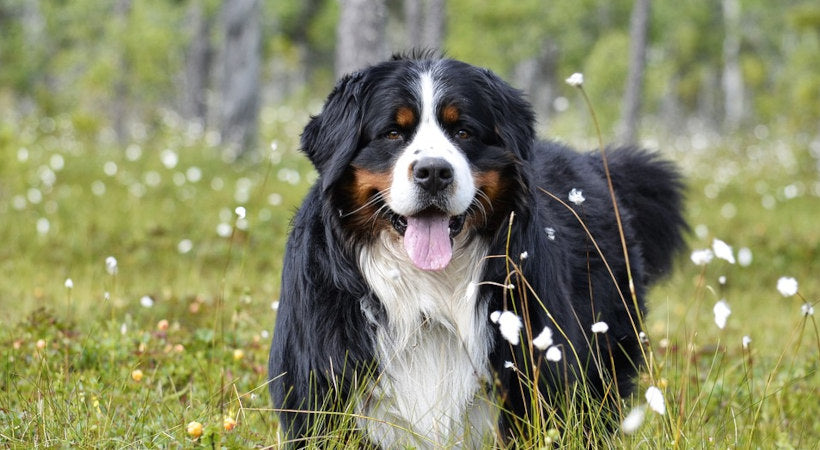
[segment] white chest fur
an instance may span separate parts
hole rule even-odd
[[[382,373],[365,394],[360,406],[363,416],[360,425],[368,431],[370,439],[386,448],[404,445],[423,447],[458,446],[475,447],[490,436],[496,423],[496,411],[486,393],[485,383],[490,380],[487,358],[491,336],[486,311],[476,311],[478,284],[487,251],[487,245],[476,238],[468,244],[455,240],[453,258],[443,271],[426,271],[416,268],[408,259],[400,241],[392,239],[385,233],[375,245],[364,250],[359,259],[359,265],[369,285],[384,305],[388,320],[387,326],[378,325],[376,353]]]

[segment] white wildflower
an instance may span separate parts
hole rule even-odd
[[[795,295],[798,291],[798,283],[796,279],[792,277],[780,277],[777,282],[777,290],[785,297],[790,297]]]
[[[735,264],[735,259],[732,248],[727,244],[723,241],[717,238],[713,239],[712,249],[714,253],[715,257],[725,260],[731,264]]]
[[[661,393],[660,389],[654,386],[650,386],[646,392],[645,397],[650,408],[663,416],[665,413],[665,404],[662,392]]]
[[[562,356],[561,350],[556,346],[552,346],[547,349],[545,356],[548,361],[557,362],[561,360]]]
[[[715,304],[713,308],[715,322],[718,328],[722,329],[726,326],[727,319],[731,313],[728,303],[723,299]]]
[[[515,366],[513,362],[509,361],[505,361],[504,364],[504,368],[508,369],[512,369],[516,367]]]
[[[39,218],[36,222],[36,228],[37,232],[41,235],[44,235],[48,233],[50,229],[50,223],[48,219],[46,218]]]
[[[74,286],[73,281],[71,278],[67,278],[64,284],[67,289],[73,289]]]
[[[568,197],[569,201],[575,204],[576,205],[580,205],[585,201],[585,197],[583,195],[582,190],[575,188],[573,188],[569,193]]]
[[[644,420],[645,414],[645,407],[643,404],[632,409],[629,413],[624,419],[621,424],[621,431],[626,434],[630,434],[637,430],[642,424]]]
[[[738,250],[737,260],[738,258],[738,264],[743,267],[747,267],[752,264],[753,259],[753,255],[750,249],[746,247],[743,247]]]
[[[182,239],[177,245],[177,251],[181,254],[185,254],[191,251],[193,247],[193,242],[189,239]]]
[[[649,339],[645,332],[644,331],[640,331],[639,334],[639,338],[640,342],[644,344],[648,344],[649,343]]]
[[[232,233],[232,227],[230,224],[222,222],[217,225],[216,230],[218,236],[225,238],[230,237]]]
[[[744,335],[742,338],[742,345],[743,349],[748,349],[750,344],[752,340],[749,335]]]
[[[547,326],[545,326],[538,336],[534,338],[532,342],[535,347],[540,350],[545,350],[553,344],[553,338],[552,340],[553,333],[551,329]]]
[[[277,311],[278,310],[280,305],[280,301],[278,300],[271,302],[271,309],[275,311]]]
[[[520,260],[524,260],[528,258],[529,256],[528,252],[526,251],[525,251],[520,254]]]
[[[609,328],[607,323],[602,321],[601,321],[594,323],[591,327],[591,332],[599,334],[603,334],[607,332]]]
[[[178,163],[179,157],[178,159],[178,154],[174,151],[170,149],[166,149],[161,152],[160,157],[162,163],[168,170],[175,168]]]
[[[723,286],[725,286],[727,282],[727,279],[725,275],[721,275],[718,279],[718,283]]]
[[[519,334],[520,330],[523,326],[523,323],[520,317],[509,311],[502,311],[504,312],[494,311],[490,317],[493,322],[498,324],[502,336],[512,345],[518,345],[520,341]]]
[[[112,256],[110,256],[105,259],[105,267],[108,274],[112,275],[116,275],[118,271],[118,264],[116,258]]]
[[[154,301],[152,297],[146,295],[140,298],[140,305],[146,308],[150,308],[154,305]]]
[[[692,262],[697,265],[702,266],[708,264],[713,259],[714,255],[711,249],[701,249],[700,250],[696,250],[692,252],[691,257]]]
[[[810,316],[814,315],[814,310],[813,306],[810,303],[806,303],[801,306],[801,314],[804,316]]]
[[[238,219],[244,219],[246,218],[246,214],[247,212],[245,207],[243,206],[239,206],[235,208],[235,215],[236,213]]]
[[[568,84],[573,87],[579,87],[583,85],[584,79],[583,74],[581,73],[575,72],[577,73],[573,73],[570,77],[565,80],[567,84]]]

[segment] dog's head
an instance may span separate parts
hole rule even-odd
[[[460,233],[493,234],[527,187],[527,175],[522,163],[529,159],[534,136],[532,110],[520,93],[489,71],[452,60],[432,58],[395,58],[389,61],[342,78],[329,96],[322,112],[310,121],[302,136],[302,146],[320,174],[319,182],[325,198],[340,215],[341,225],[354,241],[371,239],[384,229],[404,241],[404,246],[414,264],[422,269],[437,270],[446,266],[452,253],[452,238]]]

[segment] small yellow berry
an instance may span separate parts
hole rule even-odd
[[[241,349],[235,349],[233,352],[233,359],[237,361],[238,361],[244,358],[244,351]]]
[[[187,425],[186,430],[189,436],[195,439],[197,439],[201,436],[203,432],[203,428],[202,424],[196,421],[192,421]]]
[[[231,417],[225,417],[223,423],[223,427],[225,431],[229,431],[233,430],[236,426],[237,424],[236,420]]]
[[[143,373],[140,369],[136,369],[131,372],[131,377],[135,382],[139,382],[143,379]]]

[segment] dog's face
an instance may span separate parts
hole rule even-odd
[[[520,94],[488,71],[451,60],[408,60],[400,59],[381,64],[343,79],[329,97],[322,113],[310,122],[303,136],[303,148],[317,167],[327,199],[339,211],[342,225],[354,241],[368,241],[386,229],[394,239],[401,239],[412,262],[422,270],[444,269],[452,255],[452,239],[461,233],[492,234],[527,182],[520,163],[528,159],[532,140],[532,113]]]

